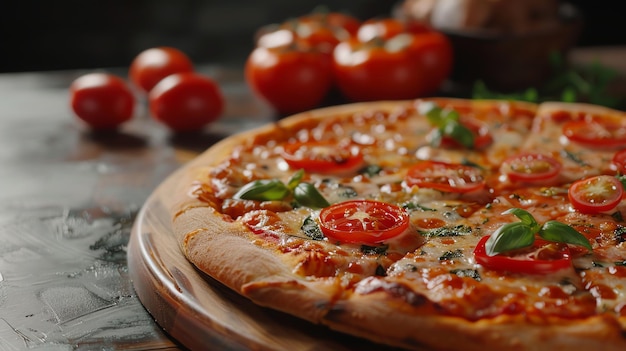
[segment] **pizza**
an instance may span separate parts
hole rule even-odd
[[[212,146],[184,168],[173,193],[173,227],[182,255],[200,271],[259,305],[284,312],[331,329],[394,347],[422,350],[626,350],[626,230],[623,176],[626,172],[626,113],[593,105],[550,102],[539,104],[510,101],[429,98],[407,101],[381,101],[334,106],[301,113],[263,127],[231,136]]]

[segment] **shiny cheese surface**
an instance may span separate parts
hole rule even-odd
[[[308,280],[334,280],[346,290],[358,294],[367,294],[376,291],[409,291],[433,302],[445,313],[473,320],[507,314],[522,314],[539,318],[560,317],[582,317],[602,313],[626,316],[626,238],[622,216],[626,211],[624,202],[612,213],[589,215],[577,213],[570,204],[567,195],[568,184],[587,175],[610,173],[610,159],[616,150],[594,150],[562,140],[561,120],[551,115],[537,115],[534,106],[511,103],[475,103],[470,101],[452,100],[441,107],[457,110],[462,117],[479,123],[489,130],[493,141],[485,148],[477,150],[433,146],[430,141],[434,126],[419,112],[421,101],[403,104],[392,110],[375,110],[329,116],[316,123],[305,122],[284,128],[280,133],[260,136],[235,149],[230,157],[210,171],[206,180],[193,194],[233,219],[250,226],[250,242],[277,253],[296,275]],[[350,142],[360,148],[365,164],[378,166],[381,171],[374,175],[355,172],[336,174],[307,172],[302,180],[313,184],[330,204],[355,199],[368,199],[392,203],[406,208],[410,217],[410,227],[402,235],[373,246],[333,242],[323,237],[313,237],[303,229],[305,222],[314,228],[319,222],[319,209],[295,207],[288,201],[264,201],[233,199],[233,195],[247,183],[262,179],[276,179],[287,182],[297,170],[291,168],[281,155],[286,143],[313,141]],[[524,208],[540,222],[555,219],[584,232],[594,247],[594,252],[575,251],[572,267],[550,274],[515,274],[500,270],[489,270],[474,261],[473,251],[481,237],[491,234],[503,224],[519,220],[515,216],[501,214],[511,207]],[[479,168],[488,184],[482,189],[468,193],[448,192],[406,185],[405,179],[408,169],[422,159],[469,165]],[[524,152],[541,152],[555,157],[564,166],[557,182],[545,187],[539,184],[514,184],[500,174],[500,166],[509,156]]]

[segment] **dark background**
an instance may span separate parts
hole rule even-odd
[[[257,1],[245,0],[127,0],[108,0],[102,1],[80,0],[0,0],[0,72],[8,72],[127,66],[135,55],[145,49],[155,46],[174,46],[184,51],[197,63],[240,65],[251,49],[254,31],[261,26],[305,14],[320,6],[335,11],[343,11],[362,19],[388,15],[396,1],[388,0],[338,0],[334,1],[280,0]],[[616,2],[605,1],[571,0],[579,8],[585,20],[585,25],[578,42],[578,46],[593,46],[626,44],[626,28],[623,24],[623,13],[615,8]]]

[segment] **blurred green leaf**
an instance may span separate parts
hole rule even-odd
[[[517,100],[537,103],[545,101],[584,102],[614,108],[626,108],[626,97],[614,95],[610,92],[610,86],[618,77],[617,71],[596,62],[586,65],[574,67],[570,67],[559,53],[553,53],[549,58],[554,73],[542,87],[533,87],[517,92],[503,93],[489,89],[483,81],[475,81],[472,90],[472,99],[488,99]]]

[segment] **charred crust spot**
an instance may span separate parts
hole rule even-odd
[[[395,299],[399,299],[414,307],[424,306],[429,301],[424,295],[417,293],[404,283],[394,281],[390,282],[379,279],[372,277],[366,279],[359,284],[355,290],[356,293],[364,295],[382,292]]]

